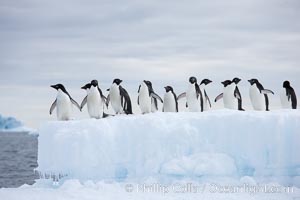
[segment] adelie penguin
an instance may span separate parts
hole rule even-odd
[[[79,105],[70,95],[62,84],[58,84],[54,85],[51,85],[51,87],[57,90],[57,96],[55,100],[52,104],[50,110],[50,116],[55,108],[56,108],[57,115],[57,119],[60,120],[70,120],[72,117],[72,104],[74,104],[80,111],[80,107]]]
[[[235,93],[238,98],[239,96],[238,101],[238,110],[242,111],[246,111],[242,108],[242,97],[238,87],[238,83],[242,80],[241,79],[236,77],[234,78],[233,78],[232,82],[236,85],[234,93]]]
[[[109,90],[109,94],[107,98],[107,103],[111,102],[112,107],[116,114],[124,114],[122,113],[129,114],[133,114],[132,110],[132,106],[130,97],[127,91],[120,85],[122,81],[123,80],[118,79],[114,79],[114,80],[111,86],[108,90]]]
[[[250,99],[254,110],[262,111],[264,110],[269,111],[269,100],[267,94],[274,94],[274,92],[268,89],[264,89],[264,88],[260,82],[256,79],[251,79],[247,81],[250,83],[250,91],[249,89]]]
[[[174,92],[172,87],[170,86],[166,86],[165,89],[166,92],[164,96],[163,105],[163,112],[178,112],[178,103],[176,94]]]
[[[179,95],[178,98],[179,99],[186,97],[186,106],[187,106],[189,111],[192,112],[198,112],[203,111],[203,96],[197,81],[196,77],[190,77],[189,79],[189,83],[187,91]]]
[[[223,89],[223,93],[222,93],[215,98],[215,101],[216,103],[219,99],[223,98],[223,100],[224,108],[238,110],[238,100],[241,99],[240,95],[237,91],[236,89],[236,85],[233,81],[229,80],[224,80],[226,81],[220,82],[222,83],[224,87]]]
[[[210,109],[211,107],[211,102],[206,92],[206,85],[210,84],[212,81],[208,79],[203,79],[200,84],[200,90],[202,87],[202,90],[204,94],[203,110],[206,111]]]
[[[297,99],[296,94],[294,90],[291,86],[289,81],[284,81],[283,83],[283,87],[280,96],[282,108],[287,109],[297,109]]]
[[[142,114],[149,113],[152,111],[152,107],[154,106],[156,111],[157,109],[157,100],[159,100],[162,104],[163,102],[163,101],[160,96],[155,93],[153,89],[152,84],[150,81],[144,80],[139,87],[138,92],[138,97],[137,102],[139,106],[142,113]]]
[[[106,98],[99,87],[98,82],[97,80],[92,80],[91,83],[84,85],[86,86],[81,87],[81,89],[85,89],[87,92],[87,94],[83,100],[81,104],[81,110],[87,103],[88,112],[90,117],[98,119],[104,117],[104,105],[106,105]]]

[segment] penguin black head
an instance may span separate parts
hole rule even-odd
[[[60,89],[64,91],[65,91],[65,87],[61,84],[57,84],[55,85],[51,85],[51,87],[57,90]]]
[[[152,87],[152,85],[151,81],[144,80],[144,82],[148,87]]]
[[[259,83],[257,79],[252,79],[248,80],[248,81],[251,85]]]
[[[115,84],[120,85],[120,83],[123,81],[119,79],[114,79],[113,83],[117,83]]]
[[[88,84],[87,84],[82,87],[80,88],[82,89],[86,89],[84,90],[89,89],[90,89],[91,85],[89,82]]]
[[[197,83],[197,78],[192,76],[192,77],[189,78],[189,82],[192,84]]]
[[[203,79],[200,84],[200,85],[204,84],[207,85],[212,82],[211,80],[207,79]]]
[[[97,87],[98,85],[98,81],[96,80],[92,80],[91,82],[91,86]]]
[[[283,87],[286,88],[290,88],[291,86],[290,87],[290,82],[288,81],[284,81],[283,83]]]
[[[222,82],[221,82],[224,86],[225,87],[226,87],[232,83],[232,81],[230,80],[226,80]]]
[[[236,77],[231,81],[234,82],[236,84],[238,84],[241,80],[242,79]]]
[[[166,91],[167,92],[171,91],[173,94],[173,88],[171,86],[168,86],[164,87]]]

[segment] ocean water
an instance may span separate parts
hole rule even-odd
[[[33,184],[38,177],[38,173],[34,172],[34,170],[37,166],[37,162],[38,140],[36,135],[30,135],[25,132],[0,132],[0,188],[5,187],[5,188],[12,187],[18,187],[24,184]]]

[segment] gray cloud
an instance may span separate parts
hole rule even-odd
[[[295,88],[300,88],[300,65],[300,24],[298,24],[300,3],[296,0],[269,0],[265,1],[253,0],[240,1],[236,0],[222,1],[215,0],[205,1],[192,0],[188,1],[113,1],[103,0],[99,1],[67,0],[40,1],[34,0],[5,0],[0,2],[0,75],[1,113],[18,116],[21,111],[31,113],[28,117],[22,115],[26,122],[36,125],[38,120],[48,118],[47,113],[49,98],[53,98],[48,86],[53,83],[60,82],[65,83],[81,98],[82,91],[75,89],[93,78],[98,78],[104,87],[108,87],[114,77],[120,77],[126,81],[131,92],[135,93],[139,81],[145,79],[153,80],[159,90],[164,84],[172,84],[177,86],[179,90],[183,90],[188,76],[195,75],[200,78],[209,77],[217,82],[211,87],[213,96],[221,90],[219,82],[237,75],[245,79],[255,77],[262,79],[264,83],[278,89],[285,78],[291,80]],[[22,107],[21,97],[29,96],[23,93],[35,90],[41,92],[30,95],[31,101],[27,102],[28,107]],[[6,93],[12,86],[17,93]],[[247,82],[241,84],[247,90]],[[17,105],[12,107],[12,102]]]

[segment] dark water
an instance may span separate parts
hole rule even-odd
[[[22,132],[15,133],[11,132],[0,132],[0,187],[18,187],[24,184],[33,184],[34,180],[38,178],[38,174],[33,171],[37,166],[37,160],[38,140],[36,135],[29,135],[28,133]]]

